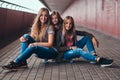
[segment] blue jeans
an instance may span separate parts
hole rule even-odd
[[[96,59],[95,55],[94,57],[92,53],[96,51],[95,50],[91,39],[87,36],[83,36],[81,40],[80,38],[80,40],[76,42],[76,46],[79,48],[75,50],[70,50],[64,53],[63,58],[66,59],[71,59],[76,58],[81,56],[82,57],[88,60],[93,61],[97,61],[94,59]],[[86,45],[89,52],[86,52],[82,50],[85,45]]]
[[[87,36],[83,36],[81,40],[80,38],[80,40],[76,42],[76,46],[79,48],[84,49],[82,48],[86,45],[89,52],[91,53],[95,52],[94,46],[91,39]]]
[[[80,48],[78,48],[74,50],[69,50],[65,52],[64,51],[63,59],[66,60],[70,60],[74,58],[81,57],[82,57],[87,60],[91,60],[90,61],[96,62],[96,60],[97,56],[95,56],[88,52],[86,52],[82,49]]]
[[[17,63],[26,62],[26,61],[34,52],[39,58],[46,59],[53,59],[57,57],[57,53],[58,54],[56,49],[54,48],[50,48],[42,46],[34,46],[28,47],[29,44],[35,42],[35,41],[30,35],[26,34],[23,36],[28,39],[26,42],[22,42],[21,45],[21,53],[16,59],[16,61]]]

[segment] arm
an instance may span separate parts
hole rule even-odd
[[[87,36],[91,38],[94,45],[96,45],[98,47],[99,46],[99,42],[95,37],[94,35],[85,31],[77,31],[76,29],[76,34],[82,36]]]
[[[69,50],[69,48],[65,46],[60,46],[62,47],[57,47],[58,52],[64,52],[68,50]]]
[[[29,46],[39,46],[52,47],[53,46],[54,36],[54,34],[49,34],[48,37],[48,42],[35,42],[30,44]]]
[[[92,39],[93,44],[97,47],[99,47],[99,42],[94,36]]]
[[[20,38],[21,43],[22,42],[24,42],[28,40],[22,36]]]
[[[47,41],[43,42],[45,41],[32,43],[29,45],[35,46],[39,46],[52,47],[53,46],[54,38],[54,33],[53,26],[49,26],[47,29],[45,34],[46,34],[44,39],[47,39]],[[34,39],[34,33],[31,32],[31,35]],[[46,37],[46,35],[47,35],[47,36]]]
[[[76,30],[76,35],[84,36],[88,36],[92,39],[94,36],[94,35],[85,31],[80,31]]]

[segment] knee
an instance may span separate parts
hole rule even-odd
[[[37,46],[30,46],[29,48],[28,46],[29,50],[33,51],[37,49]]]
[[[65,53],[63,57],[65,59],[70,59],[72,55],[72,53]]]
[[[90,37],[89,36],[85,36],[86,41],[92,41]]]
[[[29,34],[24,34],[24,36],[23,34],[24,38],[28,39],[30,36]]]
[[[84,36],[85,39],[90,40],[90,37],[88,36]]]

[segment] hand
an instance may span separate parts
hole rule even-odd
[[[99,42],[94,36],[92,39],[93,44],[97,47],[99,47]]]
[[[31,43],[30,42],[29,47],[35,46],[38,46],[38,44],[36,43]]]
[[[34,43],[30,43],[32,44],[29,44],[29,48],[30,47],[34,46]]]
[[[20,41],[23,42],[27,41],[29,39],[27,39],[22,36],[21,38],[20,36]]]
[[[71,49],[75,50],[76,48],[77,50],[77,46],[71,46]]]

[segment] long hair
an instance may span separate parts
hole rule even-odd
[[[33,33],[33,39],[34,37],[36,41],[42,41],[42,40],[45,36],[46,31],[48,27],[50,24],[50,19],[49,12],[47,8],[41,8],[38,13],[35,19],[34,20],[31,30],[31,33]],[[40,17],[42,13],[43,12],[47,12],[47,21],[45,23],[44,27],[42,29],[41,26]]]
[[[65,44],[66,35],[70,35],[72,40],[76,41],[76,34],[75,30],[74,19],[70,16],[66,16],[63,22],[62,37],[61,35],[62,44]],[[70,30],[68,32],[65,28],[66,22],[67,20],[71,20],[72,22],[72,26]]]
[[[61,25],[63,22],[63,20],[60,15],[59,12],[54,10],[55,11],[52,11],[50,18],[51,16],[51,23],[53,26],[52,20],[52,16],[56,15],[58,19],[58,25]]]

